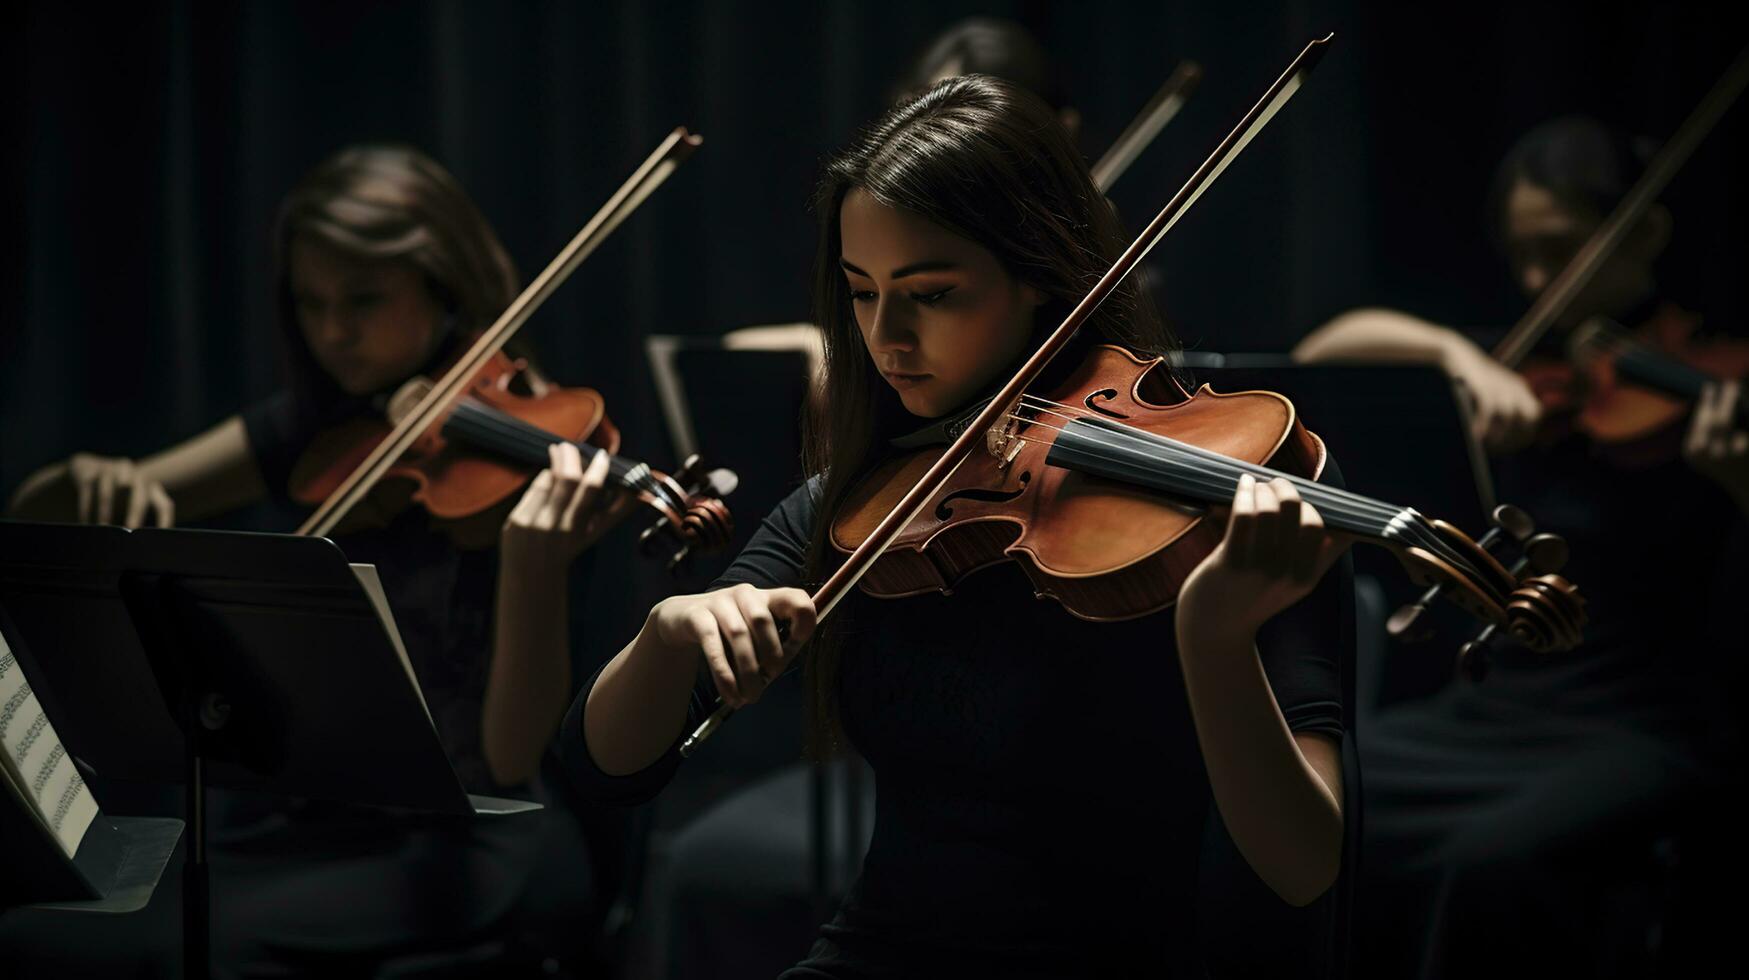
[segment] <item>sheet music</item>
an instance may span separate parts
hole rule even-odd
[[[411,684],[430,721],[431,717],[416,675],[405,649],[375,566],[367,563],[349,563],[349,566],[369,597],[388,635]]]
[[[55,732],[4,637],[0,633],[0,764],[9,790],[31,809],[38,822],[59,842],[69,859],[73,856],[99,809],[95,800]]]

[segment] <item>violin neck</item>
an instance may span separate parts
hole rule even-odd
[[[1326,527],[1394,548],[1400,554],[1419,551],[1435,559],[1444,570],[1473,583],[1489,583],[1490,577],[1472,556],[1453,546],[1432,522],[1410,508],[1400,507],[1260,465],[1254,464],[1106,419],[1082,416],[1061,427],[1047,456],[1047,465],[1056,465],[1209,505],[1230,505],[1242,474],[1264,481],[1283,477],[1295,486],[1302,498],[1317,509]]]
[[[491,452],[518,463],[537,469],[545,468],[549,461],[549,446],[568,441],[578,448],[586,465],[604,450],[587,443],[568,440],[471,398],[465,398],[457,402],[443,429],[445,437],[457,440],[475,448]],[[640,463],[609,454],[609,478],[624,486],[631,487],[649,476],[648,467]]]
[[[1046,463],[1164,493],[1201,504],[1223,506],[1231,504],[1241,476],[1248,473],[1261,483],[1280,477],[1294,484],[1303,499],[1315,506],[1327,527],[1383,542],[1414,512],[1261,465],[1252,464],[1116,422],[1094,418],[1081,418],[1061,428],[1048,454]]]
[[[1691,403],[1699,401],[1706,385],[1720,381],[1716,377],[1660,352],[1637,345],[1619,354],[1615,363],[1615,373],[1620,378]],[[1749,427],[1749,401],[1739,399],[1735,406],[1734,418],[1737,425]]]
[[[1706,385],[1722,380],[1669,354],[1642,343],[1615,325],[1598,319],[1587,322],[1576,331],[1569,351],[1581,364],[1602,357],[1611,357],[1613,370],[1617,378],[1691,403],[1699,400]],[[1738,424],[1749,425],[1749,402],[1738,401],[1734,418]]]

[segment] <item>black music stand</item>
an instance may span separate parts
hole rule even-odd
[[[0,864],[7,870],[0,882],[0,909],[10,908],[117,914],[136,912],[148,903],[180,835],[184,822],[175,818],[115,817],[98,812],[72,859],[67,858],[56,842],[43,833],[40,824],[16,806],[0,805]]]
[[[218,531],[154,530],[0,522],[0,607],[12,628],[14,653],[41,684],[37,691],[70,753],[102,778],[184,784],[189,835],[183,884],[186,976],[209,975],[208,888],[204,790],[210,786],[465,816],[528,811],[539,804],[468,795],[450,766],[388,612],[371,570],[356,572],[336,546],[325,539]]]

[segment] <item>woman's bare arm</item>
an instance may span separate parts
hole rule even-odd
[[[153,523],[166,527],[178,520],[199,520],[263,499],[267,490],[240,416],[233,415],[201,434],[138,461],[82,453],[33,473],[14,493],[7,507],[7,515],[22,519],[117,523],[132,527]]]

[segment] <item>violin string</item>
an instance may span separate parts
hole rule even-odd
[[[1490,581],[1468,556],[1462,553],[1430,526],[1422,516],[1411,511],[1379,504],[1384,512],[1374,510],[1375,518],[1380,520],[1380,537],[1390,538],[1384,531],[1391,523],[1400,518],[1404,543],[1417,546],[1438,556],[1463,571],[1473,582],[1486,583]],[[1366,501],[1367,498],[1344,491],[1340,492],[1293,477],[1289,477],[1308,497],[1317,505],[1317,494],[1338,494],[1346,499]],[[1146,442],[1169,442],[1181,447],[1188,445],[1124,425],[1123,430],[1131,439]],[[1197,447],[1190,447],[1197,453],[1223,467],[1233,468],[1231,459]],[[1238,467],[1252,472],[1254,476],[1265,477],[1275,471],[1241,461]]]
[[[1331,487],[1261,466],[1256,466],[1253,476],[1284,477],[1303,487],[1312,487],[1322,494],[1348,497],[1354,505],[1371,509],[1382,516],[1395,516],[1404,509],[1338,488]],[[1139,437],[1171,444],[1182,450],[1209,460],[1242,467],[1255,466],[1210,450],[1125,425],[1124,429],[1135,433]],[[1070,414],[1045,408],[1040,410],[1068,420],[1109,421],[1097,415],[1073,412],[1073,407],[1029,395],[1023,397],[1070,410]]]
[[[1442,558],[1460,570],[1472,581],[1492,590],[1490,582],[1466,555],[1461,554],[1421,520],[1419,515],[1409,514],[1409,519],[1403,526],[1404,536],[1413,539],[1406,543],[1418,546]],[[1355,515],[1350,508],[1330,500],[1319,501],[1319,493],[1329,489],[1294,481],[1303,491],[1312,490],[1304,496],[1323,512],[1335,518],[1353,519]],[[1369,526],[1364,524],[1349,529],[1387,539],[1391,536],[1386,533],[1388,521],[1380,521],[1375,514],[1368,514],[1375,523]],[[1206,489],[1212,494],[1229,497],[1233,491],[1233,482]],[[1126,433],[1148,434],[1124,426]],[[1227,458],[1214,454],[1228,470]],[[1109,435],[1118,435],[1114,431],[1099,429]],[[1132,436],[1132,441],[1141,442]]]
[[[1316,506],[1329,506],[1317,504],[1317,495],[1337,495],[1352,501],[1364,501],[1373,505],[1373,513],[1382,517],[1381,527],[1400,517],[1406,543],[1423,548],[1465,571],[1474,580],[1481,583],[1489,581],[1470,558],[1451,545],[1418,514],[1405,509],[1391,507],[1347,491],[1339,491],[1295,477],[1288,476]],[[1116,435],[1120,429],[1122,435],[1144,445],[1168,445],[1190,450],[1207,461],[1226,468],[1250,471],[1254,476],[1267,477],[1285,474],[1183,443],[1129,426],[1091,419],[1088,421],[1105,423],[1094,428]]]
[[[544,465],[548,458],[548,446],[567,440],[507,415],[465,403],[457,405],[457,414],[451,418],[464,419],[473,425],[476,432],[486,436],[502,439],[506,445],[524,454],[524,461],[531,465]],[[610,474],[621,479],[632,467],[610,456]],[[575,443],[581,452],[587,449],[585,463],[592,458],[600,449],[583,443]]]
[[[531,466],[546,462],[549,446],[561,442],[570,441],[509,416],[501,416],[493,412],[478,412],[475,420],[494,429],[529,455]],[[628,483],[628,476],[636,466],[615,456],[609,455],[609,473],[619,482]],[[603,450],[586,443],[573,442],[585,456],[585,464]]]
[[[516,449],[526,454],[525,461],[532,465],[544,465],[550,445],[560,442],[570,441],[510,415],[464,401],[458,404],[452,417],[478,432],[497,436]],[[616,482],[627,488],[644,490],[672,504],[672,495],[664,485],[654,479],[648,468],[613,454],[608,454],[609,472]],[[586,443],[572,442],[582,451],[587,451],[586,462],[604,450]],[[644,472],[634,479],[633,474],[641,468]]]
[[[1236,489],[1237,476],[1225,481],[1222,474],[1197,469],[1196,465],[1201,460],[1179,459],[1166,462],[1188,462],[1191,468],[1184,474],[1174,474],[1178,483],[1191,492],[1204,496],[1210,501],[1216,503],[1229,503]],[[1376,536],[1383,536],[1384,524],[1375,515],[1358,511],[1342,501],[1333,499],[1320,500],[1311,494],[1302,493],[1303,497],[1327,517],[1341,520],[1347,530],[1353,530]],[[1040,440],[1023,437],[1016,437],[1038,445],[1050,445]],[[1061,432],[1066,431],[1047,425],[1042,427]]]
[[[1489,582],[1468,556],[1459,552],[1427,524],[1422,516],[1406,509],[1393,509],[1388,505],[1348,491],[1342,491],[1207,450],[1118,423],[1090,426],[1093,431],[1120,438],[1127,438],[1150,455],[1162,450],[1198,462],[1224,467],[1226,473],[1213,473],[1215,477],[1230,479],[1233,483],[1202,484],[1202,488],[1210,494],[1220,492],[1229,500],[1237,479],[1235,472],[1251,472],[1253,476],[1268,479],[1278,475],[1290,480],[1321,513],[1357,522],[1350,529],[1388,539],[1388,527],[1392,521],[1401,518],[1405,536],[1411,539],[1408,543],[1433,553],[1466,573],[1471,580],[1481,584]],[[1009,417],[1021,422],[1063,432],[1062,428],[1011,413]],[[1081,416],[1074,419],[1089,422],[1107,422],[1094,416]]]
[[[1320,499],[1340,507],[1350,515],[1371,517],[1382,526],[1399,512],[1386,504],[1264,467],[1257,467],[1252,476],[1266,475],[1268,479],[1280,476],[1295,484],[1303,496],[1317,504]],[[1143,442],[1149,450],[1161,449],[1179,454],[1198,462],[1213,463],[1238,471],[1249,469],[1244,462],[1202,448],[1156,436],[1162,442],[1156,443],[1150,439]],[[1061,432],[1067,429],[1012,414],[1009,418]],[[1133,432],[1136,438],[1155,435],[1124,426],[1126,436]],[[1236,486],[1237,476],[1236,472],[1231,478]],[[1100,432],[1118,433],[1100,428]]]
[[[1319,493],[1346,496],[1359,506],[1371,508],[1387,523],[1393,518],[1405,515],[1412,523],[1420,517],[1406,509],[1344,490],[1337,489],[1276,472],[1268,468],[1245,463],[1209,450],[1125,425],[1124,429],[1148,440],[1174,444],[1212,461],[1218,461],[1223,465],[1238,465],[1242,467],[1253,467],[1253,476],[1284,476],[1302,487],[1317,487]],[[1052,412],[1060,417],[1103,422],[1108,422],[1096,416],[1083,414],[1067,415],[1061,412]],[[1072,407],[1032,395],[1022,397],[1075,411]],[[1444,542],[1430,529],[1416,529],[1425,531],[1417,537],[1431,537],[1442,546]]]
[[[1132,432],[1139,438],[1171,445],[1206,459],[1242,468],[1254,467],[1253,475],[1281,476],[1303,487],[1314,488],[1321,493],[1348,497],[1355,505],[1371,508],[1380,514],[1394,516],[1405,509],[1339,488],[1331,487],[1255,464],[1251,464],[1202,447],[1172,439],[1093,414],[1079,413],[1073,414],[1048,410],[1052,414],[1071,421],[1082,420],[1109,422],[1120,425],[1128,432]],[[1073,407],[1032,395],[1023,395],[1023,398],[1073,411]]]

